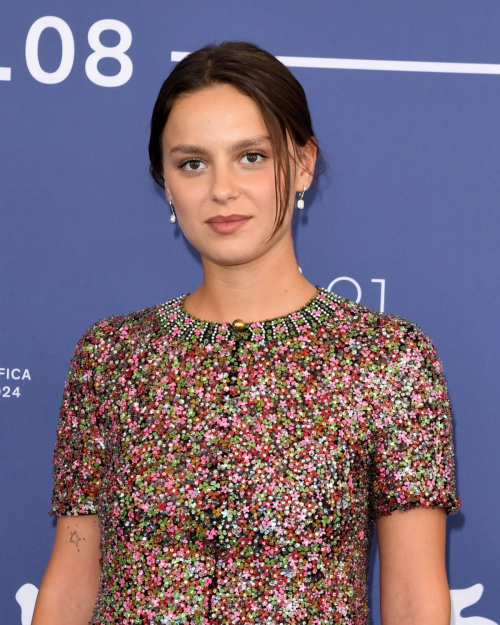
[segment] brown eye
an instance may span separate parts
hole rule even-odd
[[[184,169],[186,165],[191,164],[193,163],[197,165],[197,167],[189,167],[184,171],[198,171],[199,169],[199,164],[202,162],[198,159],[188,159],[190,160],[186,161],[180,165],[179,166],[180,169]]]
[[[262,159],[265,159],[266,157],[264,154],[256,152],[249,152],[244,155],[244,157],[249,157],[249,162],[253,164],[257,164],[261,162],[263,161],[261,161],[255,160],[255,157],[262,157]]]

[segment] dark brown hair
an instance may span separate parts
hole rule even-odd
[[[297,155],[296,146],[304,147],[309,139],[315,143],[317,149],[316,162],[326,163],[313,131],[309,109],[304,89],[288,68],[273,55],[253,43],[242,41],[225,41],[219,44],[209,44],[189,54],[174,67],[160,89],[152,114],[149,147],[150,173],[154,181],[164,189],[163,162],[161,137],[174,101],[182,94],[188,94],[216,84],[230,84],[255,101],[259,108],[269,133],[275,161],[276,198],[278,207],[276,227],[270,238],[279,230],[285,218],[291,182],[290,177],[291,173],[286,130],[291,135],[293,154]],[[324,171],[312,173],[314,181]],[[284,194],[280,182],[284,178],[285,182]]]

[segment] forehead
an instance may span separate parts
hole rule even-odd
[[[231,85],[223,84],[208,87],[192,93],[179,96],[173,105],[163,132],[162,139],[164,143],[170,144],[180,140],[193,142],[203,140],[220,143],[226,140],[233,140],[237,134],[239,138],[243,138],[250,134],[266,134],[266,127],[258,106],[254,100]]]

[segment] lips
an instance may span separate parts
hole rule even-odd
[[[250,218],[245,215],[236,214],[232,214],[227,216],[219,215],[213,217],[207,220],[207,223],[220,223],[236,221],[239,221]]]

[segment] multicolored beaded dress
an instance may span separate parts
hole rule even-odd
[[[318,286],[316,294],[301,308],[282,317],[241,324],[210,322],[191,316],[182,305],[189,292],[168,302],[95,322],[78,340],[65,383],[53,460],[54,483],[50,516],[98,514],[101,537],[101,584],[89,624],[164,623],[168,624],[369,625],[367,580],[374,523],[379,516],[419,506],[443,508],[447,514],[457,513],[462,504],[456,493],[451,405],[441,363],[432,340],[414,323],[398,316],[377,312]]]

